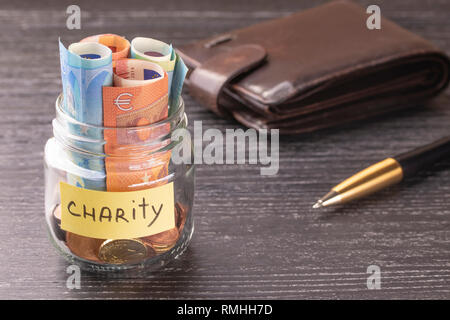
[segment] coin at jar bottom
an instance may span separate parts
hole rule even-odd
[[[59,240],[65,241],[66,239],[66,233],[65,231],[61,229],[61,206],[59,203],[54,209],[52,213],[52,217],[51,217],[53,229],[56,236]]]
[[[144,259],[149,257],[155,253],[150,250],[152,249],[148,250],[147,246],[141,241],[136,239],[117,239],[113,240],[107,240],[102,243],[100,247],[98,257],[103,261],[112,264],[120,264],[138,262]]]
[[[154,235],[143,238],[142,239],[145,243],[151,246],[156,253],[162,253],[167,251],[174,247],[178,239],[179,235],[178,229],[179,228],[175,227],[168,230]]]
[[[101,245],[104,241],[104,239],[99,239],[91,238],[79,235],[67,231],[66,238],[66,244],[73,254],[85,259],[90,260],[97,262],[101,262],[98,258],[99,249]]]
[[[187,214],[186,210],[182,205],[177,202],[176,205],[176,224],[180,234],[181,234],[182,231],[185,223]]]

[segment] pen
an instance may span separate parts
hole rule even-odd
[[[413,176],[419,170],[434,163],[445,156],[450,154],[450,135],[432,143],[393,157],[388,158],[369,167],[349,178],[332,188],[330,192],[323,197],[314,204],[313,209],[344,203],[369,195],[394,184],[398,183],[407,177]]]

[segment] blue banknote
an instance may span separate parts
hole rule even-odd
[[[62,87],[63,85],[63,98],[62,107],[64,111],[74,119],[82,123],[102,127],[103,119],[102,86],[113,86],[112,53],[110,49],[98,43],[80,43],[72,44],[68,49],[59,41]],[[68,129],[76,136],[82,138],[74,141],[75,146],[94,154],[103,154],[103,134],[102,129],[74,124]],[[81,168],[105,174],[104,159],[77,152],[71,152],[72,161]],[[69,183],[88,189],[106,190],[106,181],[92,180],[87,177],[73,175],[68,176]]]
[[[181,94],[183,85],[188,69],[183,61],[180,56],[173,51],[175,55],[176,59],[175,65],[173,73],[172,84],[170,91],[169,98],[169,105],[172,110],[178,106],[179,101]]]

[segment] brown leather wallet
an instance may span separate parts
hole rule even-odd
[[[369,30],[365,23],[369,16],[363,8],[351,2],[343,1],[334,1],[321,6],[278,19],[265,22],[183,46],[177,50],[190,69],[186,82],[190,94],[202,104],[222,116],[231,116],[246,126],[256,128],[279,128],[281,133],[303,133],[381,114],[395,109],[416,105],[442,91],[448,85],[450,64],[448,57],[429,42],[382,17],[381,29]]]

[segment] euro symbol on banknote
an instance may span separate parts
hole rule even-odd
[[[126,93],[122,93],[115,99],[113,104],[117,106],[120,110],[124,111],[128,111],[132,109],[133,108],[130,104],[131,102],[131,97],[133,97],[134,96],[130,93],[124,92]],[[120,99],[124,96],[126,96],[130,97],[130,99]],[[121,106],[130,106],[128,107],[123,107]]]

